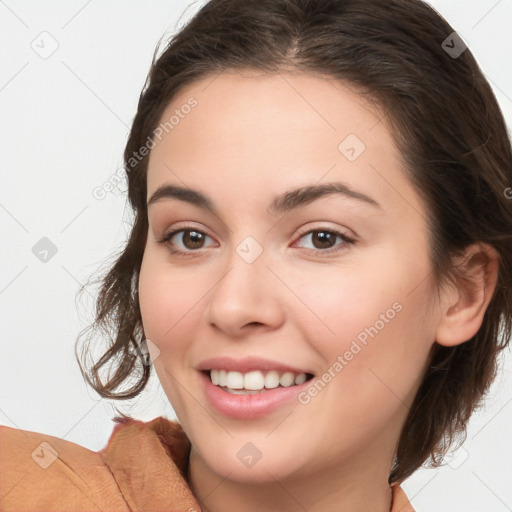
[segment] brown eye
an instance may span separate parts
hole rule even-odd
[[[340,232],[335,230],[319,229],[311,230],[302,234],[299,239],[307,239],[308,236],[312,245],[310,250],[321,253],[323,252],[328,253],[337,251],[343,249],[348,245],[355,243],[355,240]],[[341,243],[336,244],[336,239],[342,239]]]
[[[312,235],[311,239],[315,248],[320,249],[329,249],[334,245],[336,241],[337,235],[330,232],[324,231],[315,231]]]
[[[192,227],[188,228],[184,228],[174,230],[162,236],[158,243],[167,245],[172,253],[187,255],[205,247],[205,238],[211,238],[204,232]]]
[[[205,236],[202,232],[189,230],[183,230],[182,242],[185,247],[192,250],[201,248],[204,243],[204,236]]]

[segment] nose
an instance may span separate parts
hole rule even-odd
[[[269,261],[264,250],[253,262],[242,253],[234,250],[223,267],[223,271],[208,297],[208,305],[206,309],[206,318],[209,325],[220,330],[226,335],[234,338],[243,336],[257,328],[272,330],[279,328],[284,321],[285,315],[284,308],[283,285],[269,267]]]

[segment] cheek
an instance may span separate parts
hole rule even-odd
[[[297,295],[308,306],[311,313],[303,316],[307,321],[305,328],[309,325],[309,339],[316,340],[321,334],[322,339],[337,348],[342,348],[346,342],[358,336],[364,341],[364,330],[376,324],[379,331],[397,316],[397,312],[404,300],[404,276],[390,270],[383,262],[378,268],[371,268],[368,262],[360,262],[360,264],[335,267],[318,267],[308,271],[301,269],[300,273],[293,281],[299,285],[296,289]],[[311,321],[316,317],[317,321]]]
[[[144,333],[159,349],[159,355],[154,361],[154,369],[173,409],[178,417],[182,418],[187,416],[187,396],[184,397],[179,384],[179,375],[183,368],[188,366],[186,359],[192,332],[199,324],[198,313],[200,308],[196,307],[205,293],[197,287],[191,286],[191,279],[194,283],[194,276],[183,277],[183,273],[174,272],[160,255],[149,249],[144,254],[139,279],[139,300]]]
[[[166,263],[162,261],[162,257],[155,254],[151,250],[147,250],[144,255],[139,278],[139,300],[142,320],[146,337],[153,341],[161,351],[174,352],[181,348],[178,340],[186,340],[186,336],[181,336],[180,332],[193,321],[198,308],[193,308],[200,300],[202,295],[198,287],[191,286],[190,277],[179,277],[178,272],[173,272]],[[172,340],[172,344],[168,343],[167,340]]]
[[[432,291],[428,288],[430,281],[424,279],[428,272],[428,259],[407,260],[391,253],[386,257],[379,258],[377,263],[352,266],[349,273],[341,267],[338,273],[331,268],[317,271],[312,275],[302,274],[300,294],[311,301],[311,308],[319,320],[312,321],[312,314],[303,320],[301,331],[305,333],[325,364],[325,380],[338,382],[331,388],[341,390],[348,401],[355,400],[362,404],[378,404],[379,399],[402,400],[407,403],[421,379],[429,352],[434,340],[434,318],[430,312]],[[350,389],[350,396],[346,395],[346,389]]]

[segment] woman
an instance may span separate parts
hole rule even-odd
[[[427,461],[437,462],[461,432],[493,379],[499,351],[507,345],[512,329],[512,204],[505,193],[512,185],[512,153],[504,121],[491,89],[464,43],[435,11],[419,0],[265,0],[260,2],[219,0],[207,3],[172,40],[152,66],[126,146],[125,163],[135,221],[127,246],[103,281],[94,329],[114,328],[111,348],[84,377],[104,398],[133,398],[145,387],[152,363],[180,423],[159,418],[147,424],[121,417],[106,449],[96,453],[55,438],[3,429],[5,509],[79,510],[156,510],[282,510],[412,511],[399,484]],[[116,390],[139,370],[139,380],[126,391]],[[112,368],[106,383],[99,376],[100,368]]]

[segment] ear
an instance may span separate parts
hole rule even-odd
[[[492,246],[482,243],[475,243],[467,248],[462,256],[455,263],[457,271],[454,283],[446,285],[441,292],[441,303],[440,320],[436,332],[436,343],[445,346],[455,346],[471,339],[481,327],[486,309],[493,295],[497,283],[499,263],[499,254]]]

